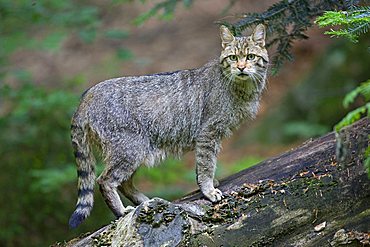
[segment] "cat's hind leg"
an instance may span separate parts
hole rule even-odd
[[[149,200],[149,198],[139,191],[137,189],[134,185],[133,182],[133,174],[129,179],[123,182],[119,189],[123,194],[126,197],[136,205],[138,205],[145,201]]]
[[[100,188],[100,191],[106,203],[111,210],[117,218],[122,216],[126,214],[133,209],[130,207],[124,207],[117,191],[117,189],[121,184],[123,180],[128,179],[132,174],[126,172],[122,173],[120,169],[116,169],[115,167],[107,167],[102,173],[97,180]]]
[[[144,200],[149,199],[137,191],[132,184],[132,177],[135,172],[143,161],[146,153],[144,148],[146,143],[143,139],[129,132],[123,133],[116,133],[116,136],[110,138],[110,144],[103,146],[103,149],[106,163],[106,167],[97,180],[100,187],[100,190],[107,205],[117,217],[122,216],[133,209],[131,206],[124,207],[119,195],[118,190],[122,191],[127,197],[135,203],[139,203]],[[121,189],[121,184],[123,189]]]

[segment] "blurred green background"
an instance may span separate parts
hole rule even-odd
[[[0,168],[0,246],[46,246],[58,241],[67,240],[82,233],[95,230],[114,219],[97,190],[95,196],[96,203],[90,217],[76,230],[69,230],[67,223],[76,203],[76,171],[70,143],[70,119],[84,90],[102,80],[125,75],[135,75],[197,67],[216,57],[220,50],[218,27],[214,22],[224,17],[229,0],[196,1],[191,7],[179,6],[175,13],[164,15],[159,19],[154,18],[144,21],[145,15],[154,5],[151,1],[112,0],[108,1],[0,0]],[[221,178],[246,168],[266,158],[298,145],[307,138],[316,137],[330,131],[348,110],[342,108],[342,99],[346,93],[369,78],[370,57],[366,51],[369,37],[365,35],[357,45],[341,39],[331,40],[318,27],[308,31],[310,39],[294,44],[295,62],[286,64],[277,76],[270,77],[267,90],[263,97],[261,111],[256,120],[243,126],[231,139],[225,141],[219,160],[217,176]],[[163,166],[151,169],[142,168],[135,181],[147,195],[161,197],[170,201],[196,189],[193,154],[188,154],[181,160],[168,159]],[[228,13],[259,12],[277,1],[251,1],[247,6],[241,1],[228,9]],[[100,162],[97,171],[102,171],[103,166]]]

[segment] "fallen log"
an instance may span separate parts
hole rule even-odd
[[[343,129],[336,138],[334,132],[317,139],[308,141],[299,147],[274,158],[269,159],[253,167],[233,175],[220,182],[219,188],[224,194],[222,201],[213,204],[203,198],[199,190],[172,203],[156,198],[142,204],[125,216],[89,235],[74,239],[62,245],[65,246],[187,246],[318,246],[361,246],[370,245],[370,181],[364,167],[364,151],[369,144],[370,122],[367,117]],[[336,149],[340,151],[340,159],[336,157]]]

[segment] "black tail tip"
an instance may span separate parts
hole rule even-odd
[[[72,215],[69,220],[69,225],[71,229],[75,229],[76,228],[84,221],[87,216],[84,214],[80,212],[76,212],[76,210]]]

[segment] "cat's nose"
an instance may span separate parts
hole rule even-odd
[[[238,67],[238,68],[242,73],[245,68],[246,67],[244,67]]]
[[[238,61],[237,66],[238,69],[242,72],[246,67],[246,63],[241,61]]]

